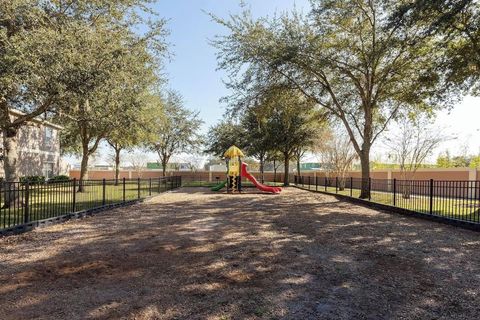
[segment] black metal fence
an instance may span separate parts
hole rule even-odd
[[[25,182],[16,182],[10,183],[4,182],[0,184],[0,233],[33,225],[37,222],[81,212],[88,212],[126,203],[180,187],[182,182],[180,176],[171,176],[152,179],[131,179],[111,180],[83,180],[81,187],[76,179],[65,181],[36,184]],[[78,192],[80,187],[82,191]]]
[[[421,180],[373,179],[368,179],[367,183],[370,191],[370,196],[367,200],[371,202],[421,214],[438,217],[444,219],[466,222],[480,225],[480,181],[453,181]],[[306,189],[341,195],[355,198],[359,197],[363,180],[359,178],[334,178],[303,176],[295,176],[294,181],[296,185]]]

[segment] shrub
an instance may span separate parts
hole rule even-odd
[[[31,185],[43,184],[46,180],[44,176],[36,175],[32,175],[34,176],[28,176],[20,177],[20,181],[23,185],[24,184],[27,182]]]
[[[56,182],[66,182],[70,181],[70,177],[66,175],[59,175],[49,178],[48,181],[49,183]]]

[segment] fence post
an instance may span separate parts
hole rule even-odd
[[[138,195],[138,199],[140,199],[140,179],[138,176],[137,181],[137,187]]]
[[[371,201],[371,177],[369,177],[368,180],[368,187],[369,201]]]
[[[315,176],[315,190],[318,191],[318,176]]]
[[[309,175],[308,177],[308,189],[310,190],[311,181],[311,177]]]
[[[102,181],[102,205],[105,206],[106,202],[106,181],[105,177]]]
[[[126,200],[126,180],[124,176],[123,178],[123,202],[127,201]]]
[[[430,189],[430,214],[433,214],[433,201],[434,185],[434,180],[432,179],[430,179],[430,187],[429,185]]]
[[[394,178],[393,181],[393,206],[396,206],[396,188],[397,190],[396,178]]]
[[[325,191],[326,193],[327,191],[327,181],[328,183],[326,175],[324,179],[325,185],[324,183],[325,187],[324,185]]]
[[[29,183],[27,179],[25,186],[25,198],[24,215],[24,223],[28,223],[29,221]]]
[[[77,181],[75,177],[73,180],[73,191],[72,189],[73,193],[72,206],[72,212],[76,212],[76,181]]]
[[[149,178],[149,196],[153,195],[152,194],[152,180],[153,179]]]
[[[350,177],[350,197],[353,197],[353,177]]]

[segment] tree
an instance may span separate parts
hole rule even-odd
[[[274,172],[274,178],[273,176],[274,182],[278,181],[276,180],[277,172],[282,163],[282,155],[279,151],[275,149],[275,146],[272,146],[272,149],[267,152],[266,161],[268,161],[272,163],[272,167]]]
[[[243,148],[245,143],[244,136],[244,129],[242,125],[238,123],[236,123],[232,120],[227,118],[215,125],[210,127],[206,137],[206,146],[204,151],[205,153],[214,155],[218,157],[223,157],[223,154],[230,146],[235,145],[240,148]]]
[[[448,150],[446,152],[438,156],[436,161],[437,167],[442,168],[465,168],[467,167],[472,168],[476,168],[480,167],[480,155],[468,155],[466,151],[454,156],[451,156]]]
[[[156,119],[156,129],[152,138],[148,143],[149,148],[153,151],[157,153],[163,170],[163,176],[166,176],[166,168],[171,156],[175,153],[187,152],[195,150],[201,145],[202,141],[201,137],[199,133],[199,128],[203,121],[199,119],[198,112],[193,112],[185,108],[183,104],[183,99],[179,93],[171,91],[170,90],[164,100],[164,116]]]
[[[352,169],[353,163],[358,157],[347,134],[340,128],[335,127],[332,129],[324,130],[321,135],[317,140],[314,150],[319,156],[321,162],[327,165],[327,172],[329,176],[338,178],[338,184],[339,190],[344,190],[346,182],[346,176],[348,171]]]
[[[132,151],[127,154],[126,160],[130,163],[130,166],[134,169],[137,174],[137,175],[140,179],[144,170],[147,166],[147,162],[148,160],[143,152],[133,151]]]
[[[186,154],[179,157],[180,161],[187,164],[188,168],[193,172],[197,170],[202,168],[202,164],[204,163],[204,158],[205,157],[200,154],[196,153],[191,153],[193,154]]]
[[[264,113],[267,120],[266,125],[270,133],[271,146],[276,150],[282,154],[284,167],[284,185],[289,186],[289,171],[290,161],[294,155],[295,150],[300,147],[308,146],[318,132],[318,125],[323,123],[323,115],[313,109],[312,102],[308,100],[296,91],[283,88],[272,88],[264,94],[260,105]]]
[[[412,109],[417,112],[443,106],[429,104],[430,98],[439,92],[438,75],[435,71],[436,59],[432,59],[430,39],[420,35],[421,26],[392,23],[388,18],[396,7],[397,1],[356,1],[350,0],[330,1],[312,1],[312,9],[309,15],[305,16],[295,12],[270,19],[262,18],[254,20],[248,10],[227,20],[214,17],[216,21],[229,29],[230,34],[218,37],[212,44],[218,49],[219,66],[230,73],[229,87],[241,91],[241,95],[255,90],[266,82],[287,82],[313,101],[327,110],[342,123],[360,159],[362,172],[362,190],[359,198],[369,198],[370,152],[373,144],[401,110]]]
[[[396,133],[390,133],[386,139],[386,144],[389,150],[389,155],[400,167],[402,180],[412,180],[415,174],[428,156],[443,142],[449,139],[442,131],[430,126],[430,119],[423,117],[412,117],[405,116],[399,122],[399,131]],[[404,198],[410,198],[410,190],[409,185],[405,185],[402,191]]]
[[[3,160],[6,183],[19,181],[18,167],[18,133],[20,128],[26,125],[36,117],[43,116],[52,111],[59,111],[64,106],[60,103],[64,97],[66,89],[62,82],[65,75],[62,68],[69,63],[68,47],[71,43],[62,37],[62,31],[67,26],[59,15],[59,8],[52,5],[49,9],[37,1],[18,0],[0,2],[0,128],[3,138]],[[12,191],[5,194],[4,207],[10,207],[11,202],[16,198],[15,184],[11,184],[8,188]],[[23,115],[16,117],[10,115],[10,109],[16,109],[22,111]]]
[[[470,162],[469,167],[473,169],[479,169],[480,167],[480,155],[475,155],[477,156],[473,156]]]
[[[223,161],[218,159],[218,157],[208,157],[204,163],[203,169],[206,171],[210,171],[210,167],[214,165],[225,165],[225,161],[224,163]]]
[[[242,120],[243,130],[246,133],[241,137],[246,140],[244,141],[245,149],[249,156],[255,157],[260,163],[259,169],[262,183],[264,182],[264,169],[267,153],[274,148],[272,141],[271,133],[268,126],[268,119],[263,116],[261,112],[256,112],[255,108],[249,108],[244,116]]]
[[[118,184],[120,165],[120,160],[121,152],[126,149],[131,149],[139,146],[143,146],[149,135],[155,130],[154,125],[155,121],[150,120],[154,117],[162,116],[162,103],[158,96],[150,95],[139,96],[129,102],[131,106],[127,107],[122,110],[122,116],[112,118],[114,122],[111,129],[106,135],[106,141],[111,146],[114,151],[115,175],[115,183]]]
[[[293,156],[296,161],[297,171],[297,175],[301,176],[301,160],[306,153],[307,152],[307,148],[298,146],[299,147],[296,147],[293,153]]]
[[[450,152],[447,150],[445,153],[441,154],[437,157],[436,163],[439,168],[451,168],[451,159]]]
[[[480,94],[480,2],[473,0],[416,0],[402,3],[390,18],[393,24],[400,23],[410,25],[419,25],[423,27],[423,36],[428,37],[433,37],[440,40],[435,42],[435,50],[438,54],[436,58],[441,62],[440,69],[444,75],[445,86],[454,86],[456,90],[461,90],[465,93]]]
[[[164,31],[162,23],[156,24],[145,34],[140,35],[132,31],[138,21],[135,14],[131,12],[140,9],[136,6],[145,1],[127,1],[122,10],[113,12],[114,17],[104,13],[100,19],[98,15],[75,16],[74,27],[70,34],[63,36],[78,39],[73,48],[72,58],[73,62],[65,72],[69,75],[65,81],[70,89],[69,99],[68,103],[73,106],[69,112],[61,115],[66,124],[66,129],[62,133],[64,146],[70,151],[80,153],[82,157],[79,185],[78,191],[83,191],[83,184],[88,168],[89,157],[96,151],[100,143],[115,126],[131,113],[128,109],[137,110],[143,96],[158,83],[155,67],[164,50],[163,41]]]

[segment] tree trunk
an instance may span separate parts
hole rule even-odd
[[[345,190],[346,182],[346,178],[344,174],[341,174],[338,180],[338,189],[339,191],[343,191]]]
[[[300,162],[300,158],[297,158],[297,175],[299,176],[301,175]]]
[[[285,154],[284,155],[284,186],[289,186],[289,155]]]
[[[261,182],[263,185],[264,181],[264,157],[260,157],[260,174]]]
[[[166,166],[167,164],[165,160],[161,160],[162,166],[162,172],[164,178],[166,175]]]
[[[88,167],[89,155],[88,145],[83,145],[82,148],[82,158],[81,163],[80,176],[78,188],[78,192],[84,192],[84,181],[86,177],[88,171]]]
[[[363,149],[360,155],[361,169],[362,170],[361,175],[362,178],[360,198],[363,199],[369,199],[370,197],[370,180],[369,182],[370,174],[369,153],[369,149]]]
[[[120,169],[120,157],[121,149],[119,148],[115,148],[115,185],[118,185]]]
[[[18,135],[17,137],[18,130],[15,128],[9,128],[3,130],[4,167],[5,181],[4,188],[5,192],[3,208],[9,208],[14,203],[16,196],[15,190],[19,181],[18,166]]]
[[[276,161],[277,160],[273,159],[273,164],[274,176],[273,178],[275,184],[276,182],[276,175],[277,171],[276,166]]]

